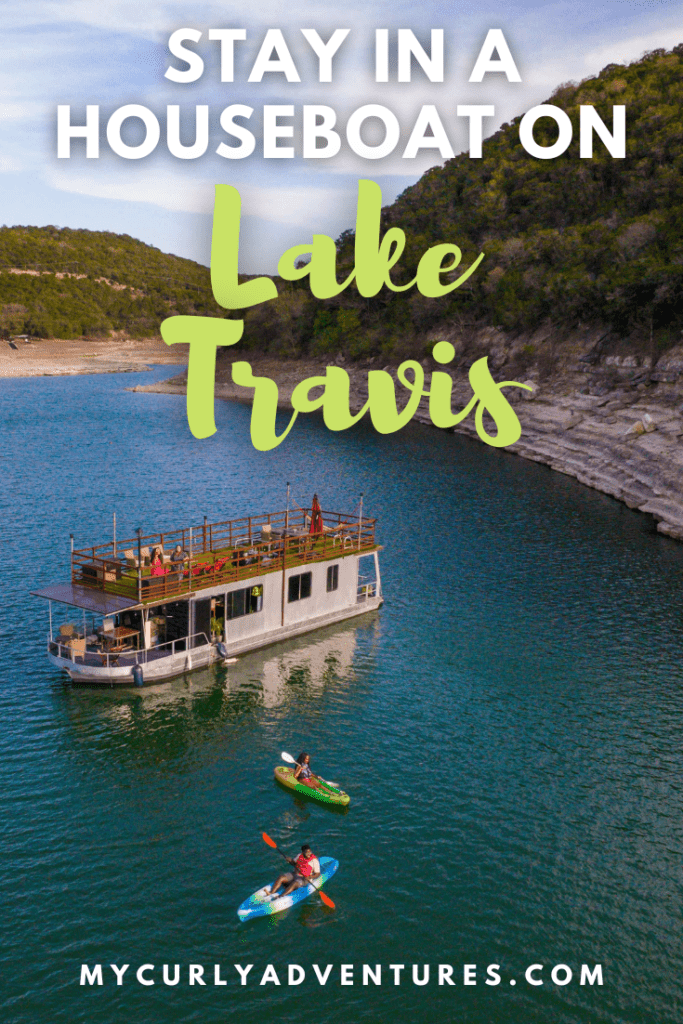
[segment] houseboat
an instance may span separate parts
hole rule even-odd
[[[323,511],[315,496],[310,508],[262,514],[236,520],[203,524],[135,538],[75,550],[72,543],[70,583],[57,584],[32,593],[49,602],[48,659],[77,683],[127,686],[154,683],[218,662],[224,663],[242,653],[377,609],[383,601],[374,520],[360,514]]]

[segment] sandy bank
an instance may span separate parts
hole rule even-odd
[[[52,339],[33,339],[27,344],[21,341],[15,341],[16,348],[12,348],[6,340],[0,341],[0,377],[58,376],[103,373],[138,372],[147,368],[149,364],[184,365],[187,361],[187,346],[175,346],[171,350],[160,338],[130,339],[118,337],[68,340]]]

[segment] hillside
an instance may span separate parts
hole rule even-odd
[[[158,334],[160,321],[174,313],[217,315],[221,313],[213,300],[208,269],[187,259],[165,254],[126,235],[51,227],[0,227],[0,336],[25,333],[41,337],[70,338],[108,334],[109,330],[122,330],[134,337]]]
[[[467,350],[467,339],[495,327],[511,345],[517,337],[526,364],[545,359],[547,373],[562,353],[563,338],[582,330],[600,338],[601,351],[635,352],[654,361],[680,339],[683,323],[683,47],[656,51],[627,66],[609,65],[596,77],[559,86],[548,101],[566,110],[574,124],[574,141],[564,156],[548,161],[531,158],[518,143],[518,118],[485,141],[483,160],[471,160],[466,153],[432,169],[382,212],[384,229],[396,224],[405,230],[409,243],[393,278],[400,284],[412,278],[421,253],[436,242],[453,241],[462,247],[465,267],[483,250],[486,259],[464,287],[441,299],[425,299],[414,288],[402,295],[383,290],[373,299],[361,298],[353,285],[335,299],[321,302],[310,297],[306,279],[293,285],[279,281],[280,298],[247,311],[243,347],[278,356],[324,357],[342,351],[348,358],[392,360],[427,355],[437,334],[461,340],[460,351]],[[173,313],[227,315],[213,302],[208,269],[191,261],[164,254],[125,235],[56,228],[0,227],[0,336],[23,333],[67,338],[123,330],[134,336],[157,334],[161,320]],[[578,106],[593,104],[609,126],[613,103],[627,109],[627,157],[618,161],[596,140],[593,160],[578,156]],[[353,233],[348,230],[338,240],[339,278],[353,266]],[[555,124],[547,119],[536,125],[537,140],[550,144],[555,138]],[[541,329],[554,339],[552,353],[537,351],[532,336]]]
[[[465,287],[442,299],[425,299],[413,289],[401,296],[384,291],[371,300],[362,299],[353,287],[324,304],[311,300],[301,285],[289,286],[279,302],[247,313],[248,336],[273,350],[321,354],[342,350],[352,358],[420,356],[428,350],[435,331],[459,334],[495,325],[509,334],[531,334],[543,325],[563,333],[582,328],[603,328],[609,344],[645,351],[653,357],[676,342],[683,327],[683,120],[683,44],[670,52],[657,50],[628,66],[609,65],[596,77],[560,86],[547,101],[566,110],[574,126],[574,141],[564,156],[548,161],[531,158],[518,143],[518,119],[485,141],[481,161],[461,155],[429,171],[383,212],[384,227],[399,225],[409,236],[397,283],[409,281],[424,249],[438,242],[456,242],[463,250],[464,267],[482,250],[487,257]],[[592,160],[578,158],[578,117],[581,104],[594,105],[609,127],[613,103],[627,105],[627,157],[614,160],[597,139]],[[338,239],[340,280],[353,265],[353,232],[347,232]],[[555,123],[546,118],[537,124],[536,137],[547,145],[556,140]]]

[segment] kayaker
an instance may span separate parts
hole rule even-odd
[[[310,755],[304,752],[302,752],[297,759],[297,766],[294,771],[294,778],[302,784],[315,789],[321,788],[320,782],[310,769]]]
[[[287,858],[288,862],[294,867],[295,871],[281,874],[269,889],[266,895],[275,896],[282,885],[286,887],[280,896],[286,896],[296,889],[301,887],[320,876],[320,863],[308,844],[303,844],[301,852],[295,860]]]

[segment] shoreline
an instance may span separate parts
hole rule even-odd
[[[126,338],[124,332],[118,332],[112,336],[99,338],[66,340],[56,339],[31,339],[28,344],[17,339],[12,349],[7,341],[0,341],[0,378],[23,378],[39,376],[51,377],[109,373],[126,373],[139,372],[150,369],[150,364],[176,366],[186,365],[188,346],[175,346],[172,350],[158,337],[135,339]]]
[[[585,336],[551,380],[543,380],[535,368],[521,374],[511,365],[502,370],[506,358],[500,333],[487,331],[478,339],[479,351],[471,347],[458,369],[451,369],[454,408],[464,407],[472,395],[466,370],[478,355],[488,352],[494,376],[533,384],[533,393],[508,388],[507,393],[521,422],[522,438],[504,451],[545,465],[654,518],[658,533],[683,541],[683,352],[680,370],[665,369],[659,373],[638,367],[634,357],[625,357],[620,368],[618,358],[587,359]],[[0,342],[0,378],[139,372],[150,369],[150,364],[177,367],[182,372],[158,383],[136,385],[131,391],[181,395],[186,393],[187,346],[167,347],[160,337],[137,339],[114,337],[68,341],[52,339],[17,342],[17,350]],[[350,407],[355,413],[367,402],[367,372],[381,364],[347,364],[343,357],[287,360],[245,352],[256,374],[268,376],[278,384],[280,408],[291,408],[291,392],[302,379],[322,374],[326,365],[342,365],[351,376]],[[251,404],[253,391],[232,384],[230,366],[218,360],[215,398]],[[471,417],[454,430],[479,441]],[[424,399],[414,417],[415,422],[432,426]],[[423,362],[427,384],[434,362],[426,358]],[[395,377],[397,367],[384,366]]]
[[[571,381],[566,375],[550,384],[540,382],[534,372],[514,379],[534,385],[533,393],[507,389],[522,427],[522,438],[504,451],[543,464],[654,518],[658,533],[683,541],[683,416],[679,406],[683,398],[683,390],[617,388],[605,394],[585,394],[586,371],[580,366]],[[295,385],[305,378],[323,373],[324,361],[304,360],[281,362],[273,358],[249,357],[255,374],[269,376],[278,383],[280,408],[291,408],[290,398]],[[351,412],[356,412],[367,402],[367,367],[336,361],[348,371],[351,379],[350,400]],[[234,385],[225,369],[217,371],[215,398],[251,404],[253,391]],[[181,395],[186,393],[186,373],[153,384],[135,386],[131,391]],[[453,371],[453,407],[464,407],[472,396],[467,374]],[[471,416],[453,431],[479,440]],[[417,423],[432,426],[425,399],[413,418]],[[495,377],[508,377],[508,371],[495,371]],[[394,375],[396,367],[383,367]]]

